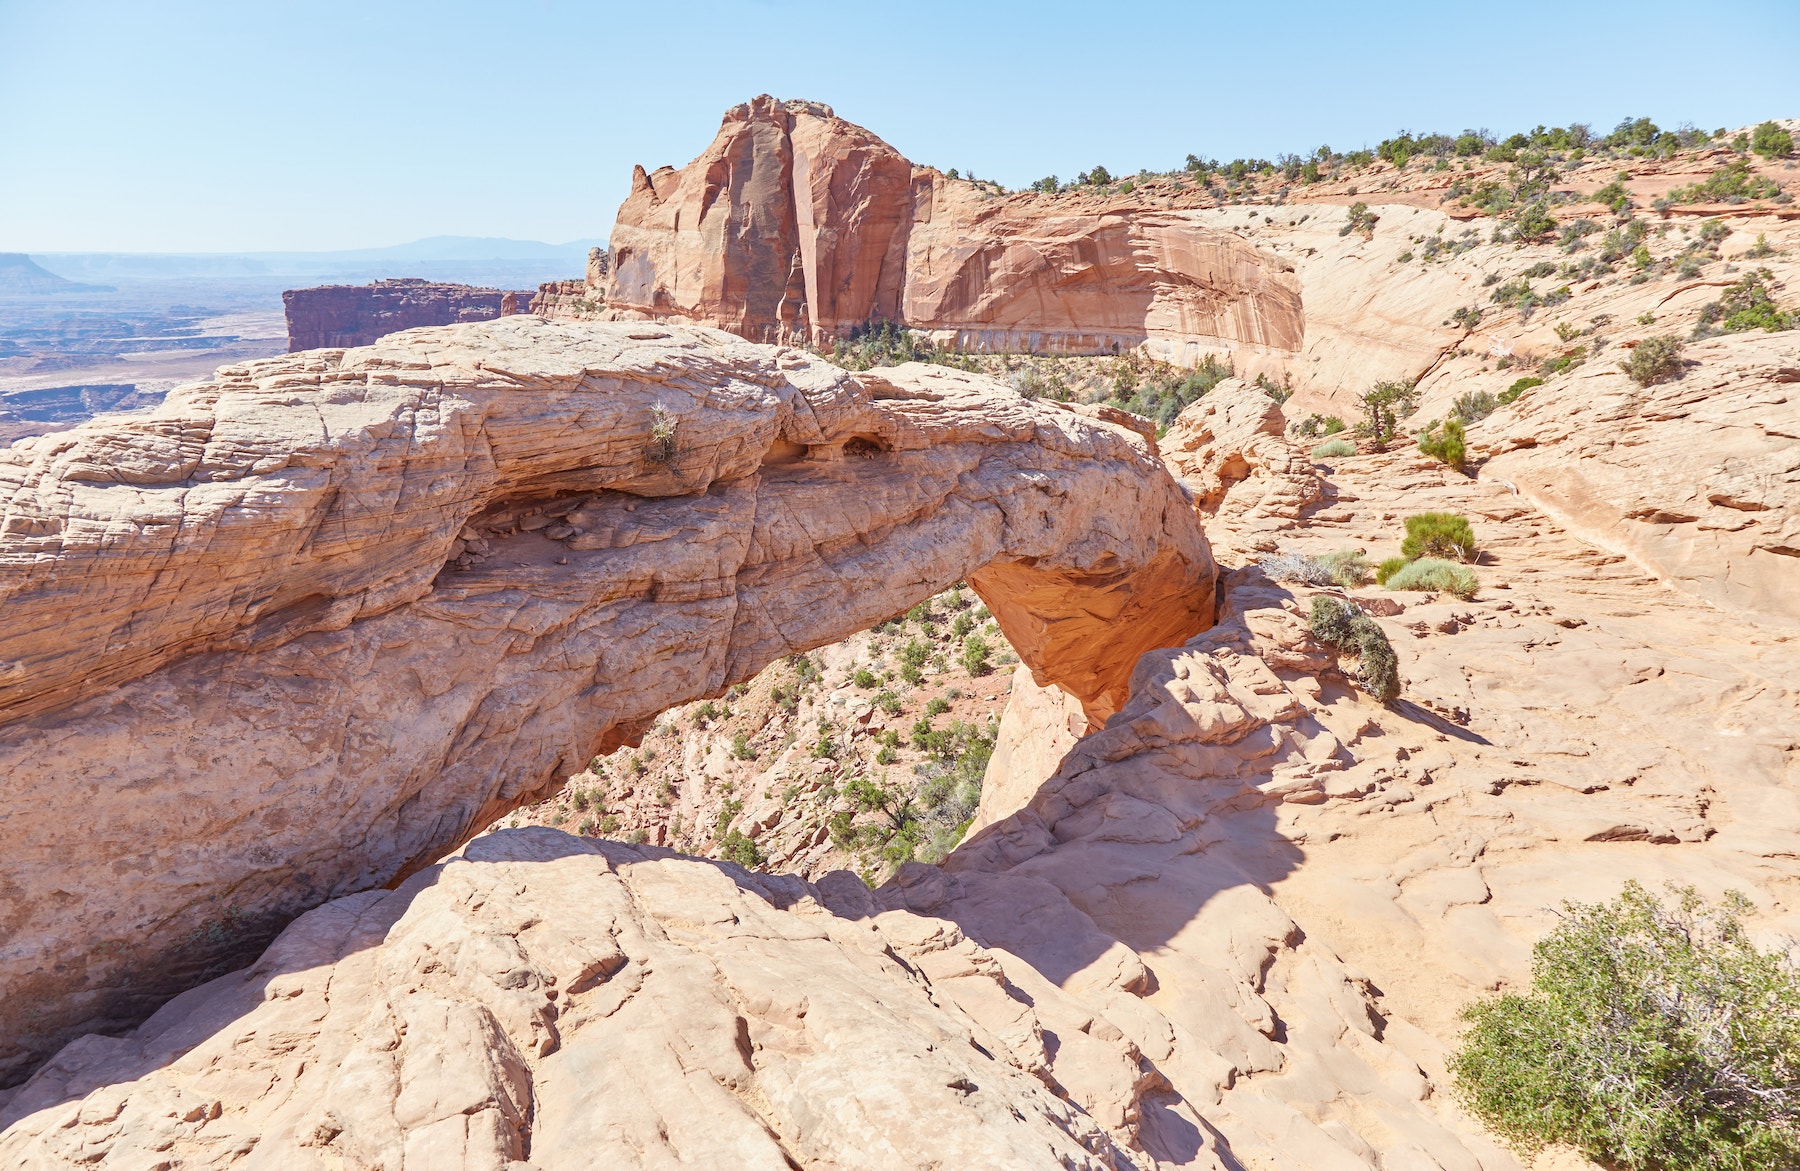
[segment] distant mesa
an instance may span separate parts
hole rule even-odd
[[[113,286],[86,284],[69,280],[46,269],[34,262],[29,255],[21,253],[0,253],[0,296],[71,292],[114,292]]]
[[[370,344],[383,336],[406,329],[485,321],[526,311],[533,294],[407,278],[374,281],[372,285],[337,285],[285,291],[283,295],[291,352],[322,348],[348,348]]]

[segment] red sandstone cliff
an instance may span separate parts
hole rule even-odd
[[[606,316],[709,323],[755,340],[829,339],[876,320],[901,322],[966,348],[1096,352],[1153,342],[1164,354],[1192,359],[1208,349],[1245,344],[1290,353],[1300,349],[1305,320],[1292,266],[1230,233],[1177,213],[1126,207],[1080,208],[1022,195],[1004,198],[910,163],[885,142],[819,104],[764,96],[728,111],[714,143],[685,168],[635,169],[632,193],[621,207],[612,237],[612,268],[600,281],[591,272],[585,289],[545,289],[534,308],[552,316],[605,308]]]
[[[530,300],[530,294],[407,278],[380,280],[369,286],[327,286],[283,292],[291,352],[317,348],[345,348],[366,345],[387,334],[410,328],[489,320],[523,311],[521,300]]]
[[[729,111],[711,147],[685,168],[634,172],[632,193],[621,207],[611,241],[612,269],[603,295],[617,314],[716,324],[751,340],[840,335],[874,318],[894,320],[899,312],[906,235],[913,216],[912,165],[888,144],[816,103],[776,100],[765,95]]]

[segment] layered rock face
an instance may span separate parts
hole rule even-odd
[[[9,509],[0,570],[9,621],[0,633],[0,768],[10,844],[0,868],[8,899],[0,961],[0,1060],[15,1077],[50,1046],[80,1031],[115,1027],[259,943],[293,913],[425,866],[508,810],[549,793],[593,755],[634,740],[665,707],[719,693],[781,655],[838,640],[967,578],[1044,684],[1061,684],[1102,721],[1121,706],[1139,653],[1179,641],[1212,620],[1213,562],[1188,500],[1137,433],[944,368],[908,367],[853,376],[815,359],[705,330],[516,319],[401,334],[367,349],[316,352],[223,369],[215,382],[174,392],[153,415],[97,421],[0,451],[0,488]]]
[[[632,192],[620,209],[610,241],[612,262],[604,296],[609,308],[620,315],[703,322],[758,341],[837,336],[871,320],[898,318],[907,231],[912,219],[912,165],[880,139],[816,103],[776,100],[765,95],[729,111],[712,146],[686,168],[634,172]]]
[[[1680,377],[1642,388],[1610,363],[1583,367],[1559,394],[1534,394],[1483,426],[1480,440],[1492,454],[1481,474],[1503,480],[1538,507],[1594,543],[1627,555],[1663,580],[1724,608],[1753,611],[1800,623],[1800,392],[1800,343],[1790,337],[1750,335],[1716,339],[1688,348],[1693,367]]]
[[[291,352],[332,347],[342,348],[366,345],[390,333],[413,328],[489,320],[528,310],[531,294],[428,281],[415,278],[380,280],[369,286],[327,286],[283,292]]]
[[[1105,353],[1142,346],[1189,365],[1206,353],[1243,347],[1291,354],[1302,346],[1306,326],[1299,286],[1290,265],[1247,244],[1240,236],[1201,224],[1191,214],[1130,209],[1061,210],[1048,201],[998,200],[980,189],[928,170],[919,172],[901,321],[962,350],[1055,353]]]
[[[638,169],[612,234],[613,266],[603,286],[590,274],[585,297],[547,289],[540,310],[558,316],[604,300],[608,316],[705,323],[757,340],[830,340],[877,321],[900,322],[962,348],[1101,353],[1147,342],[1191,362],[1205,351],[1240,345],[1288,354],[1300,347],[1305,322],[1292,267],[1188,216],[1131,209],[1066,212],[1028,200],[997,201],[982,190],[910,163],[880,139],[813,102],[780,102],[765,96],[729,111],[713,145],[685,168]]]

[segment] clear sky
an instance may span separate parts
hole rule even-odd
[[[634,164],[684,164],[708,143],[725,108],[760,92],[825,101],[918,161],[1018,184],[1103,164],[1116,173],[1178,164],[1189,151],[1225,158],[1369,145],[1398,130],[1516,129],[1585,120],[1604,130],[1627,114],[1710,127],[1800,115],[1800,3],[1790,0],[1359,3],[1319,0],[1064,3],[796,0],[647,0],[631,4],[545,0],[228,0],[0,0],[0,250],[218,251],[371,247],[442,233],[561,241],[606,235]]]

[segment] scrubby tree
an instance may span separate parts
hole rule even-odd
[[[1754,909],[1740,894],[1729,893],[1722,904],[1708,904],[1690,887],[1670,887],[1666,903],[1630,881],[1619,898],[1608,904],[1564,903],[1558,925],[1534,948],[1531,988],[1471,1006],[1464,1015],[1470,1027],[1450,1064],[1460,1100],[1514,1147],[1529,1155],[1558,1143],[1616,1171],[1780,1171],[1800,1165],[1800,971],[1787,956],[1757,949],[1740,921]]]
[[[1794,143],[1791,133],[1773,121],[1766,121],[1757,125],[1752,132],[1750,143],[1751,149],[1756,153],[1768,159],[1785,158],[1794,152]]]

